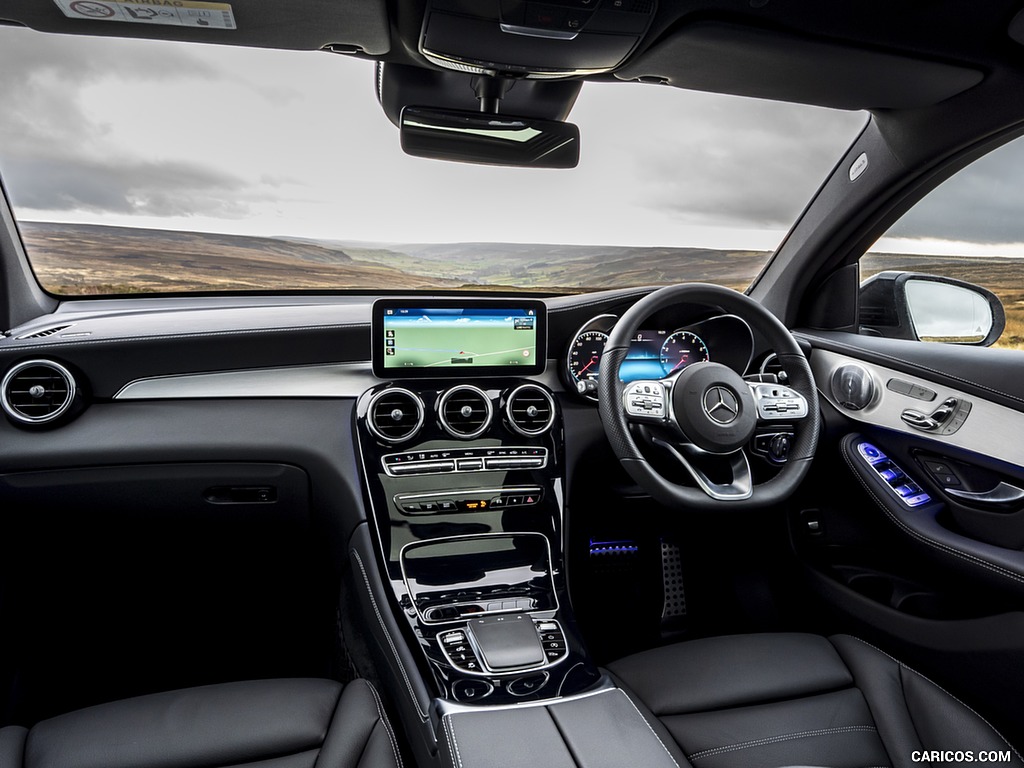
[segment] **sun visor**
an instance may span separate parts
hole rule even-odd
[[[0,4],[0,23],[9,22],[45,32],[99,36],[130,37],[314,51],[331,45],[342,51],[380,55],[390,51],[390,34],[385,0],[305,0],[301,2],[283,2],[277,0],[143,0],[139,3],[125,0],[3,0]]]
[[[869,109],[907,109],[935,104],[966,90],[982,81],[982,73],[972,68],[818,40],[745,26],[714,22],[702,22],[682,27],[614,72],[619,79],[664,81],[676,87],[852,110]]]

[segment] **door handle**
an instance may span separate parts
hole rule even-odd
[[[949,488],[945,489],[946,493],[970,502],[985,504],[999,504],[1016,502],[1024,500],[1024,490],[1008,483],[1002,481],[992,489],[982,492],[973,492]]]

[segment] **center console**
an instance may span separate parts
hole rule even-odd
[[[462,302],[451,299],[418,299],[416,306],[392,299],[375,303],[372,329],[374,373],[381,381],[357,399],[355,429],[370,520],[352,535],[350,562],[369,631],[394,692],[418,764],[473,768],[547,765],[568,768],[631,764],[670,768],[678,764],[632,701],[596,668],[586,652],[571,611],[565,579],[565,459],[563,427],[557,398],[541,381],[545,357],[545,305],[521,299]]]
[[[421,668],[427,669],[437,700],[470,705],[506,705],[572,695],[593,687],[601,677],[584,650],[569,607],[563,560],[564,508],[563,434],[557,401],[546,387],[527,376],[542,372],[546,355],[544,304],[527,300],[462,301],[435,299],[427,307],[390,300],[374,304],[374,373],[385,381],[361,395],[356,408],[358,438],[375,539],[404,635],[419,647]]]
[[[572,694],[592,686],[600,676],[587,658],[570,612],[564,577],[562,438],[557,403],[543,385],[519,379],[496,379],[482,388],[472,384],[425,380],[416,384],[385,384],[364,394],[357,407],[360,447],[379,546],[394,602],[421,650],[440,698],[465,703],[504,704]]]

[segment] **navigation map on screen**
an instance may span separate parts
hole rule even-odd
[[[383,315],[383,350],[375,350],[382,356],[385,369],[461,368],[502,367],[514,368],[533,367],[537,365],[537,310],[530,308],[515,309],[507,307],[466,307],[386,308]]]

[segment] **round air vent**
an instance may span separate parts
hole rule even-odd
[[[486,393],[473,385],[459,385],[450,389],[442,395],[438,407],[439,417],[443,428],[452,436],[463,439],[473,438],[482,434],[490,424],[493,413],[493,408],[490,400]]]
[[[75,400],[77,388],[74,378],[64,366],[49,360],[30,360],[18,364],[8,371],[0,387],[0,404],[9,417],[23,424],[44,424],[56,420],[68,411]]]
[[[875,389],[874,382],[869,372],[862,366],[850,363],[841,366],[835,370],[831,378],[831,387],[832,393],[838,403],[844,408],[850,410],[860,410],[868,406],[874,397]]]
[[[510,424],[519,433],[526,436],[533,436],[541,434],[547,431],[553,423],[555,414],[554,401],[548,392],[539,386],[531,384],[525,384],[514,389],[508,397],[506,405],[506,414]]]
[[[400,388],[392,388],[383,390],[372,397],[368,407],[367,422],[371,432],[385,442],[396,443],[412,438],[422,427],[424,418],[424,406],[419,397],[408,390]]]

